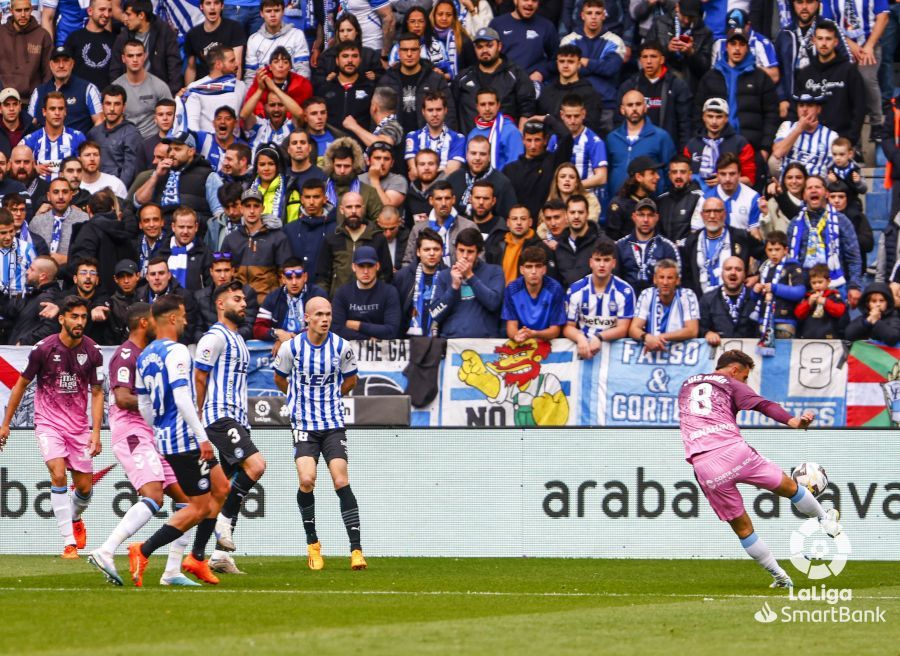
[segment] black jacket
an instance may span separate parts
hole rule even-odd
[[[517,160],[506,165],[503,169],[503,174],[510,182],[519,203],[528,207],[535,224],[540,211],[548,196],[557,167],[570,160],[573,148],[573,136],[566,130],[565,135],[558,139],[557,148],[552,152],[545,152],[541,157],[530,159],[524,153]],[[502,216],[506,216],[508,212],[508,207],[505,212],[497,210]],[[548,120],[552,122],[552,118],[548,115]]]
[[[349,89],[345,89],[341,83],[335,78],[322,84],[317,90],[318,95],[325,100],[328,113],[329,121],[337,125],[341,125],[344,118],[352,115],[365,130],[372,130],[372,122],[370,114],[371,99],[375,88],[375,83],[361,75]]]
[[[212,299],[213,285],[208,285],[194,293],[194,299],[197,305],[199,316],[199,322],[197,326],[194,341],[199,341],[200,337],[218,320],[217,310]],[[253,328],[259,309],[259,305],[256,291],[248,285],[244,285],[243,290],[247,302],[245,319],[238,329],[239,334],[246,340],[253,339]]]
[[[94,216],[84,223],[70,246],[69,259],[72,267],[66,267],[69,274],[74,274],[74,265],[81,257],[93,257],[99,261],[99,270],[100,288],[107,294],[112,294],[116,289],[114,278],[115,263],[123,259],[137,260],[137,254],[134,249],[134,235],[129,232],[125,224],[117,219],[114,213],[102,213]]]
[[[632,217],[635,207],[639,199],[633,196],[623,196],[621,192],[613,197],[608,207],[607,220],[605,226],[605,231],[610,238],[615,241],[630,234],[635,228]]]
[[[668,72],[653,84],[641,73],[637,73],[621,83],[618,92],[620,106],[623,95],[630,90],[638,90],[648,99],[648,114],[653,124],[667,130],[679,151],[686,144],[691,135],[693,123],[692,114],[692,94],[687,82]],[[617,126],[625,119],[619,114],[615,117]]]
[[[589,80],[581,79],[571,84],[563,84],[558,79],[543,86],[537,105],[538,114],[558,117],[563,98],[567,95],[572,94],[580,96],[584,102],[587,115],[584,123],[600,136],[605,138],[600,120],[604,102]]]
[[[573,283],[590,273],[589,260],[594,247],[598,241],[604,237],[602,229],[590,220],[587,224],[588,231],[576,241],[574,250],[569,241],[569,228],[563,232],[554,254],[557,270],[557,274],[563,285],[564,289],[568,289]]]
[[[210,286],[211,282],[209,271],[212,260],[212,256],[204,241],[198,236],[194,239],[194,244],[188,254],[188,264],[186,274],[186,289],[193,292]],[[158,257],[171,257],[171,245],[172,237],[164,241],[157,253]]]
[[[711,67],[711,54],[715,39],[711,31],[699,17],[691,29],[694,45],[694,54],[689,57],[668,50],[668,44],[675,36],[675,12],[668,12],[655,20],[646,37],[645,41],[656,41],[661,44],[666,54],[666,62],[667,66],[686,81],[691,89],[696,89],[698,82]]]
[[[703,293],[700,287],[700,274],[697,262],[697,251],[699,244],[700,229],[690,234],[686,239],[681,251],[682,262],[681,285],[694,291],[699,298]],[[749,261],[752,256],[758,261],[762,261],[766,259],[764,244],[750,235],[747,231],[730,227],[724,228],[730,235],[732,255],[742,258],[745,266],[745,271],[749,271]]]
[[[849,138],[854,145],[858,143],[867,108],[865,84],[856,64],[849,61],[848,57],[839,49],[834,59],[827,63],[821,63],[817,57],[813,58],[808,66],[795,73],[796,77],[794,88],[796,95],[808,93],[814,96],[827,96],[819,118],[820,122],[841,135]]]
[[[536,98],[534,84],[523,69],[504,57],[497,70],[492,73],[485,73],[476,65],[462,71],[453,81],[452,89],[458,117],[458,130],[467,135],[475,126],[474,120],[477,114],[476,96],[479,89],[488,88],[495,90],[500,98],[502,113],[509,115],[516,121],[523,116],[533,116],[536,112]]]
[[[510,208],[518,202],[516,193],[509,179],[501,172],[494,169],[491,173],[481,178],[493,184],[497,201],[494,209],[494,213],[504,217],[508,215]],[[463,197],[466,187],[466,178],[469,173],[468,169],[465,165],[445,178],[453,188],[457,201],[456,207],[458,212],[469,217],[470,212],[463,201]],[[430,204],[426,213],[431,211]]]
[[[183,86],[181,53],[177,35],[171,27],[158,18],[154,18],[150,24],[149,37],[146,46],[147,57],[150,64],[149,71],[168,85],[173,97]],[[127,40],[136,38],[133,33],[124,28],[119,34],[113,47],[113,54],[109,65],[110,79],[114,80],[124,74],[124,65],[122,61],[122,53]]]
[[[699,336],[702,337],[711,331],[718,333],[722,338],[751,338],[759,335],[759,323],[750,316],[754,311],[757,301],[751,290],[744,288],[744,300],[740,308],[737,324],[733,322],[728,308],[722,294],[722,286],[710,290],[700,298],[700,311]]]
[[[136,297],[137,301],[145,302],[151,304],[158,296],[166,294],[174,294],[183,298],[184,300],[187,323],[184,333],[179,341],[185,344],[195,343],[197,332],[201,324],[201,320],[198,307],[195,299],[192,293],[182,287],[177,280],[172,279],[166,289],[159,294],[154,294],[148,286],[143,286],[139,288]]]
[[[411,314],[413,309],[413,299],[415,288],[415,281],[418,262],[416,261],[407,265],[395,273],[391,283],[397,290],[401,308],[400,337],[405,336],[412,318]],[[438,272],[447,268],[443,261],[439,262],[434,274],[432,293],[432,302],[434,298],[434,292],[436,288]],[[426,312],[430,304],[426,303],[425,306]]]
[[[700,204],[702,208],[703,194],[692,181],[685,187],[681,189],[672,188],[660,195],[656,202],[660,216],[658,231],[672,241],[678,243],[687,238],[691,232],[691,221]]]
[[[853,341],[864,340],[875,340],[891,346],[900,342],[900,315],[894,306],[893,294],[889,286],[884,283],[873,283],[866,288],[859,301],[858,307],[862,314],[847,325],[845,335],[847,340]],[[887,301],[887,310],[878,321],[871,325],[868,320],[868,300],[872,293],[878,293],[883,295]]]
[[[337,73],[336,53],[337,45],[325,49],[319,58],[317,67],[312,69],[312,84],[316,90],[320,89],[326,81],[326,77],[332,73]],[[374,71],[376,80],[384,73],[380,52],[368,47],[360,47],[360,54],[361,61],[358,71],[363,76],[370,71]]]
[[[0,296],[0,313],[8,323],[5,327],[8,335],[6,343],[12,345],[32,345],[45,338],[59,331],[59,324],[57,319],[46,319],[39,316],[43,303],[47,302],[58,303],[62,295],[58,282],[53,281],[21,297],[11,298],[7,296]]]
[[[448,82],[444,76],[435,71],[430,62],[422,60],[415,88],[415,112],[398,113],[398,119],[407,119],[400,122],[406,133],[419,129],[425,125],[422,109],[425,95],[430,92],[442,93],[447,99],[448,110],[447,119],[447,126],[453,130],[457,130],[457,118],[455,106]],[[379,78],[377,86],[392,88],[397,94],[400,101],[404,104],[404,90],[406,86],[399,65],[390,69]]]
[[[737,100],[736,116],[739,123],[739,134],[743,135],[755,150],[771,151],[775,135],[781,120],[779,116],[778,98],[775,86],[768,74],[761,69],[754,67],[738,77],[736,96]],[[704,101],[714,97],[728,99],[729,95],[724,76],[720,71],[714,68],[706,73],[700,81],[695,96],[695,116],[701,117]]]
[[[118,345],[124,342],[129,336],[129,331],[127,319],[128,308],[133,304],[139,301],[142,296],[143,291],[140,285],[132,294],[126,295],[118,289],[110,296],[107,302],[110,312],[106,323],[103,341],[98,343],[106,345]]]

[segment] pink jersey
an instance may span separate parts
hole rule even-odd
[[[98,345],[90,338],[84,337],[79,345],[70,349],[61,342],[59,335],[55,334],[40,341],[31,350],[23,377],[29,380],[36,380],[34,408],[35,426],[37,430],[47,426],[63,435],[88,433],[90,429],[88,418],[88,399],[91,386],[101,385],[104,377],[102,354]]]
[[[109,420],[113,444],[125,440],[130,436],[149,437],[152,443],[153,437],[153,431],[147,424],[139,411],[120,408],[115,402],[114,389],[121,387],[135,394],[135,372],[137,359],[142,350],[129,339],[117,348],[109,364],[109,385],[110,389],[109,410]]]
[[[779,405],[763,398],[744,383],[723,374],[713,373],[693,375],[685,381],[679,393],[680,426],[686,458],[690,462],[694,456],[743,440],[736,419],[739,410],[755,410],[785,425],[793,417]]]

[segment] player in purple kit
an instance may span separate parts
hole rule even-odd
[[[160,456],[156,447],[153,430],[146,422],[138,409],[138,399],[135,391],[137,359],[147,344],[155,338],[151,317],[151,306],[146,303],[135,303],[129,307],[127,314],[129,337],[115,352],[109,364],[109,385],[110,389],[109,420],[112,448],[128,479],[141,498],[125,514],[101,547],[91,552],[88,562],[102,572],[110,583],[121,586],[123,582],[115,567],[113,556],[120,545],[144,526],[160,510],[164,493],[174,500],[176,510],[185,507],[190,502],[178,483],[169,463]],[[189,542],[189,534],[185,533],[171,544],[165,572],[160,581],[161,585],[200,586],[181,573],[182,556]]]
[[[93,475],[92,458],[101,452],[100,431],[103,415],[103,396],[102,383],[104,375],[102,354],[96,343],[84,335],[89,309],[85,301],[77,296],[68,296],[62,302],[58,318],[62,331],[38,342],[30,352],[26,368],[12,389],[0,433],[0,450],[5,445],[10,433],[10,424],[29,384],[36,378],[34,409],[35,434],[51,478],[51,506],[64,542],[63,559],[78,559],[78,549],[86,545],[86,531],[81,516],[88,506],[92,495]],[[74,493],[70,501],[66,470],[71,470]],[[89,388],[91,393],[91,428],[88,424],[86,408]]]
[[[839,512],[833,509],[826,512],[813,495],[787,475],[775,464],[760,455],[744,441],[736,420],[739,410],[755,410],[776,421],[792,428],[806,429],[814,419],[814,413],[808,410],[798,417],[792,416],[778,404],[764,399],[745,383],[754,365],[752,358],[739,350],[730,350],[719,356],[715,373],[693,375],[685,381],[679,393],[680,427],[687,460],[694,468],[695,476],[712,508],[720,519],[729,523],[749,555],[773,575],[772,588],[793,588],[792,580],[779,565],[769,548],[757,535],[743,504],[737,483],[751,484],[790,499],[800,513],[818,519],[824,531],[833,538],[840,534]]]

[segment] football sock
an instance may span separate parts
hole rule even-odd
[[[826,511],[816,499],[805,487],[798,485],[797,493],[789,499],[801,513],[813,518],[822,519],[826,517]]]
[[[298,488],[297,497],[297,503],[300,510],[304,528],[307,540],[307,544],[313,544],[318,542],[315,523],[315,500],[313,492],[307,493]]]
[[[64,541],[64,545],[75,545],[76,541],[74,537],[72,525],[72,505],[69,498],[67,486],[54,487],[51,487],[51,507],[56,518],[59,531]]]
[[[71,497],[72,509],[72,516],[73,520],[80,519],[83,513],[89,505],[92,497],[92,491],[89,491],[86,496],[76,489]]]
[[[236,473],[231,482],[231,488],[228,496],[221,510],[221,515],[227,518],[233,518],[237,516],[244,498],[252,488],[255,483],[242,469]]]
[[[199,561],[205,560],[205,550],[214,531],[216,520],[215,518],[208,518],[203,520],[197,525],[194,542],[191,552],[195,559]]]
[[[339,499],[342,518],[349,538],[351,551],[361,549],[360,524],[358,506],[357,501],[349,485],[336,490]]]
[[[102,545],[101,549],[105,554],[113,555],[121,544],[144,526],[158,511],[159,507],[154,500],[144,497],[140,501],[132,506],[125,514]]]
[[[787,576],[785,571],[779,566],[774,556],[769,548],[761,538],[754,532],[748,536],[740,540],[746,552],[774,577],[780,577]]]
[[[170,543],[164,575],[168,575],[173,576],[181,573],[181,566],[183,555],[190,542],[190,531],[184,533],[174,541]],[[176,511],[188,505],[181,503],[175,503]]]
[[[145,557],[149,557],[153,552],[161,547],[173,542],[183,535],[184,532],[169,524],[164,524],[146,541],[142,545],[140,550]]]

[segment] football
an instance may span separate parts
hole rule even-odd
[[[791,476],[798,484],[803,486],[808,490],[816,497],[820,496],[825,490],[828,485],[828,477],[823,467],[816,463],[812,462],[807,462],[799,465],[791,471]]]

